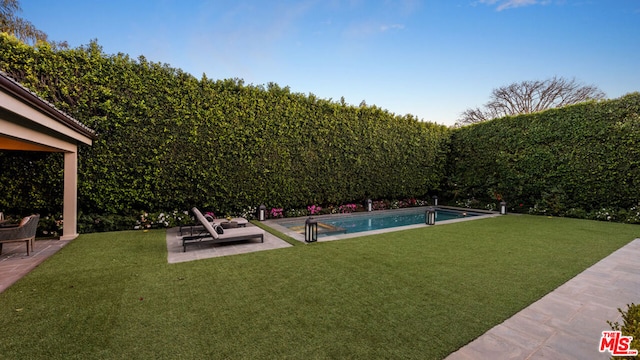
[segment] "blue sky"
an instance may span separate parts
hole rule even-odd
[[[542,80],[555,76],[573,78],[585,84],[598,86],[611,99],[640,89],[640,0],[385,0],[381,1],[341,0],[200,1],[192,0],[21,0],[21,16],[48,34],[51,40],[68,42],[71,47],[85,45],[95,38],[107,54],[125,53],[136,59],[141,54],[151,61],[165,63],[200,77],[204,73],[211,79],[241,78],[248,84],[276,83],[293,91],[336,101],[344,97],[347,103],[358,105],[362,100],[400,115],[411,114],[423,120],[451,126],[465,109],[484,105],[494,88],[526,80]]]

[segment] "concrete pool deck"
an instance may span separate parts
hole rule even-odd
[[[324,219],[354,217],[359,217],[373,214],[377,216],[392,214],[418,212],[425,212],[429,206],[407,208],[387,210],[377,210],[373,212],[359,212],[344,214],[314,215],[294,218],[278,219],[272,219],[263,221],[262,223],[273,229],[304,243],[304,232],[293,230],[283,225],[283,223],[298,223],[303,224],[307,218],[311,217],[320,222]],[[466,211],[472,213],[480,213],[481,215],[467,217],[442,221],[436,221],[435,225],[427,225],[423,223],[419,224],[393,227],[389,228],[367,231],[324,236],[318,237],[318,242],[323,242],[385,233],[432,226],[443,225],[459,222],[469,221],[493,217],[502,216],[496,212],[472,209],[443,206],[435,207],[444,210]]]
[[[179,227],[167,229],[166,234],[167,250],[168,254],[167,259],[168,263],[178,263],[217,257],[234,255],[290,247],[293,245],[267,232],[264,232],[264,238],[262,243],[254,239],[229,243],[223,243],[213,244],[207,243],[190,245],[185,253],[179,235]],[[252,224],[247,224],[247,226],[255,226]]]

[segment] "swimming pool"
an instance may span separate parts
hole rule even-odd
[[[392,210],[333,215],[313,216],[314,219],[318,221],[318,236],[319,238],[374,231],[425,224],[425,217],[426,207]],[[436,208],[436,223],[449,220],[464,219],[486,215],[487,213],[472,211],[465,209]],[[306,217],[292,219],[272,220],[272,226],[285,228],[289,233],[304,234],[304,223]]]

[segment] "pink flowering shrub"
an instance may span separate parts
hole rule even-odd
[[[384,210],[388,209],[388,205],[386,201],[374,201],[373,200],[372,205],[373,210]]]
[[[283,208],[273,208],[270,210],[270,214],[272,218],[279,218],[283,217]]]
[[[308,206],[307,209],[310,215],[319,214],[322,209],[322,207],[314,205],[310,205],[312,206]]]
[[[355,204],[344,204],[346,205],[341,205],[339,208],[340,213],[350,213],[355,211],[357,207],[357,205]]]

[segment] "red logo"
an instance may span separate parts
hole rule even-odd
[[[633,336],[623,336],[620,331],[603,331],[600,343],[599,350],[601,352],[609,351],[613,356],[634,356],[638,355],[638,351],[630,348],[630,344],[633,339]]]

